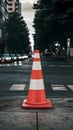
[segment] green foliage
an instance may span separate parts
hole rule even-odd
[[[38,48],[42,50],[46,49],[49,44],[54,43],[54,41],[59,41],[60,43],[61,44],[66,47],[66,40],[68,37],[72,37],[73,33],[73,0],[61,0],[63,1],[57,0],[38,0],[37,4],[33,6],[34,10],[35,8],[36,10],[34,21],[35,35],[34,33],[35,48]]]
[[[24,21],[22,16],[17,13],[12,13],[9,18],[7,22],[6,21],[6,25],[7,35],[8,33],[7,38],[7,46],[10,53],[17,53],[22,54],[27,53],[28,55],[29,51],[29,47],[30,49],[29,45],[30,47],[29,36],[29,32],[26,24],[25,21]]]

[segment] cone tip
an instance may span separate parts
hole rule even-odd
[[[34,53],[40,53],[40,51],[39,50],[35,50]]]

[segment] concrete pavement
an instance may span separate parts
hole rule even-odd
[[[51,98],[51,100],[53,104],[53,108],[51,109],[22,109],[22,104],[23,100],[27,97],[21,97],[15,98],[15,97],[11,99],[7,98],[8,99],[0,99],[0,130],[66,130],[64,129],[69,130],[73,130],[73,98]]]

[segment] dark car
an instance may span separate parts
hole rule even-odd
[[[46,52],[42,55],[47,56],[52,56],[54,54],[51,52]]]
[[[16,54],[17,60],[18,61],[22,60],[22,58],[20,54]]]
[[[11,56],[10,58],[9,53],[4,53],[2,57],[1,58],[1,63],[7,63],[11,62]]]
[[[10,55],[12,62],[17,61],[17,58],[15,54],[10,54]]]

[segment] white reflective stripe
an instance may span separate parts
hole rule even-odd
[[[44,88],[44,84],[43,79],[41,79],[37,80],[36,78],[36,80],[32,79],[31,78],[30,83],[29,89],[32,90],[43,90]]]
[[[34,56],[36,58],[40,58],[40,57],[39,53],[35,53]]]
[[[41,63],[40,62],[36,62],[34,61],[33,63],[32,70],[41,70]]]

